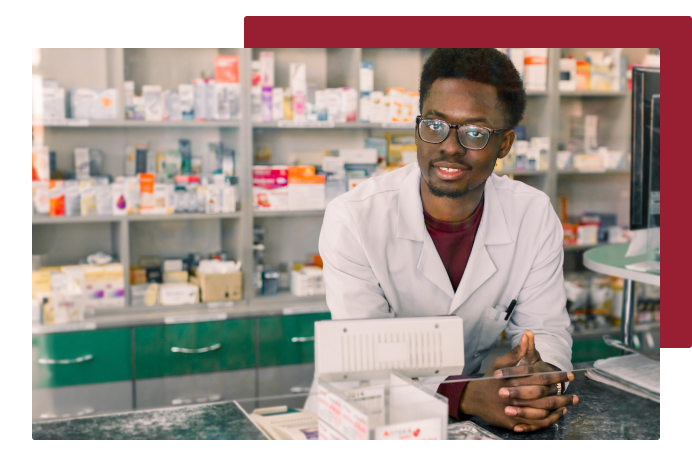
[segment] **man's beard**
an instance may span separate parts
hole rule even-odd
[[[479,186],[482,186],[485,182],[485,180],[478,185],[462,190],[452,189],[454,190],[448,190],[444,188],[439,186],[435,186],[426,179],[426,182],[431,194],[435,197],[440,198],[444,198],[457,199],[462,197],[466,195]]]

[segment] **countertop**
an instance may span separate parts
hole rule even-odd
[[[232,401],[211,404],[158,409],[76,419],[32,423],[32,438],[37,439],[265,439]],[[569,408],[567,415],[551,427],[531,433],[518,433],[490,426],[477,418],[471,420],[504,439],[660,439],[660,404],[585,378],[584,372],[575,372],[575,380],[570,384],[567,393],[578,394],[580,403]],[[593,363],[574,364],[574,369],[585,368]]]
[[[551,427],[529,433],[516,433],[512,431],[488,425],[478,418],[471,418],[473,422],[503,439],[520,440],[574,439],[586,440],[621,439],[660,439],[660,404],[655,402],[589,379],[585,377],[585,371],[574,372],[575,378],[565,393],[578,395],[580,402],[576,405],[570,406],[566,415]],[[573,364],[574,370],[593,366],[593,362]],[[450,419],[450,424],[457,421]]]

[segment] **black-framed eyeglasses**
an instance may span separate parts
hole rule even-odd
[[[456,129],[459,143],[465,148],[471,150],[482,150],[488,143],[491,135],[501,133],[507,129],[499,129],[495,130],[477,125],[453,125],[442,120],[429,118],[425,118],[417,115],[416,122],[420,139],[431,144],[440,144],[448,137],[452,129]]]

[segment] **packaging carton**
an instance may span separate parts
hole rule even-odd
[[[253,208],[260,210],[284,210],[288,209],[288,166],[253,166]]]
[[[175,283],[171,283],[169,284],[162,284],[159,288],[159,301],[161,305],[168,306],[189,305],[198,303],[199,286],[193,284]]]
[[[190,282],[199,286],[201,293],[201,298],[202,302],[233,301],[242,299],[242,271],[222,274],[218,273],[205,274],[194,270],[194,275],[190,278]]]
[[[158,305],[159,291],[159,284],[155,283],[149,283],[151,284],[143,283],[145,284],[131,285],[130,289],[131,297],[131,306],[153,306]]]
[[[300,175],[289,176],[288,195],[288,210],[304,210],[325,209],[325,175],[304,176]]]

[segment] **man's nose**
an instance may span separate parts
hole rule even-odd
[[[449,134],[445,140],[440,144],[441,148],[440,151],[445,154],[452,155],[465,155],[466,149],[460,144],[458,136],[457,129],[451,129]]]

